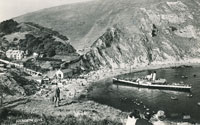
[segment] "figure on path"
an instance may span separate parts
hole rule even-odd
[[[60,90],[57,83],[56,82],[56,86],[54,100],[54,105],[55,107],[59,107],[60,95]]]

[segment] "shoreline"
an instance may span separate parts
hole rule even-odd
[[[143,66],[131,68],[132,69],[125,67],[127,68],[120,68],[110,69],[112,70],[108,69],[104,69],[102,70],[106,70],[108,71],[103,73],[106,73],[102,75],[106,77],[99,76],[101,77],[97,80],[92,82],[96,82],[95,83],[100,81],[106,79],[112,78],[116,76],[128,73],[140,72],[141,71],[149,70],[164,69],[176,67],[185,66],[200,67],[200,62],[198,63],[182,63],[166,64],[160,64],[156,65],[154,64]],[[98,69],[97,72],[98,74]]]
[[[135,67],[130,70],[130,67],[113,69],[103,68],[102,69],[95,71],[91,71],[90,73],[86,74],[87,80],[85,79],[72,79],[65,85],[61,85],[61,92],[62,106],[57,108],[54,108],[52,103],[49,100],[54,89],[54,85],[48,85],[44,88],[40,88],[42,89],[34,95],[33,95],[29,97],[22,97],[23,99],[27,98],[30,100],[29,101],[22,104],[18,105],[12,109],[20,111],[27,113],[32,113],[40,115],[44,113],[47,117],[52,116],[56,118],[61,116],[64,119],[66,116],[66,114],[75,116],[78,120],[81,117],[86,115],[86,116],[94,121],[109,120],[114,122],[118,122],[120,124],[125,124],[128,116],[129,112],[124,112],[120,110],[107,105],[104,105],[87,99],[87,95],[89,91],[88,89],[94,84],[103,80],[111,79],[116,76],[119,75],[132,72],[137,72],[147,70],[160,69],[165,68],[169,68],[183,66],[194,66],[192,67],[200,66],[200,63],[181,63],[176,64],[168,64],[141,66]],[[171,124],[177,124],[181,125],[185,123],[186,122],[182,122],[166,121],[166,125]],[[187,123],[188,125],[192,125],[191,123]],[[8,100],[11,101],[13,100]]]

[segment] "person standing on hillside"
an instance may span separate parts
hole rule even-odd
[[[60,95],[60,90],[57,83],[56,82],[56,86],[54,100],[54,107],[58,107],[57,106],[59,107]]]

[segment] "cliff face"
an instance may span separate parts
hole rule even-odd
[[[160,2],[157,4],[152,4],[151,6],[147,6],[139,7],[135,9],[128,8],[124,10],[117,13],[113,19],[113,25],[100,37],[95,41],[91,47],[90,51],[85,54],[84,59],[87,60],[92,67],[106,66],[115,67],[124,67],[130,65],[137,65],[138,63],[146,65],[150,63],[172,63],[177,61],[192,60],[198,60],[200,56],[200,25],[198,21],[199,19],[199,10],[196,8],[200,7],[200,2],[194,1],[187,3],[184,1],[172,1],[170,2]]]

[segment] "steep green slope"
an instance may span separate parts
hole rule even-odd
[[[98,10],[98,6],[100,6],[95,2],[87,2],[85,3],[81,3],[70,5],[66,5],[52,8],[46,9],[32,13],[16,18],[15,20],[22,22],[33,22],[41,25],[46,27],[53,28],[53,29],[62,33],[66,36],[69,36],[71,44],[77,43],[74,45],[78,46],[80,41],[90,30],[93,26],[97,19],[103,14],[102,10]]]
[[[57,55],[68,55],[75,54],[76,50],[69,44],[68,39],[68,38],[62,35],[57,32],[47,28],[45,28],[36,24],[28,22],[20,23],[18,23],[12,20],[7,20],[9,21],[5,21],[0,24],[0,29],[1,37],[0,35],[1,50],[5,51],[12,48],[23,50],[25,51],[28,50],[30,54],[35,53],[33,52],[45,54],[47,57],[51,57]]]

